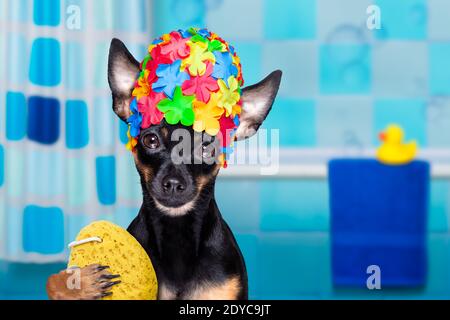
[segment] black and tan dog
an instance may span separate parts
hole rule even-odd
[[[216,157],[218,140],[201,133],[199,138],[208,142],[196,143],[199,134],[194,134],[193,129],[179,125],[169,125],[163,121],[159,125],[155,125],[141,132],[136,148],[133,153],[137,169],[140,175],[143,194],[143,203],[138,215],[127,229],[140,243],[149,255],[154,266],[159,284],[158,299],[248,299],[247,275],[244,260],[234,237],[227,224],[223,219],[215,200],[214,191],[215,181],[221,165],[215,162],[205,161],[186,163],[174,163],[171,155],[178,142],[172,139],[172,134],[177,129],[189,130],[192,140],[190,156],[196,159],[205,160]],[[130,115],[129,105],[132,99],[132,90],[138,74],[140,66],[121,41],[114,39],[110,48],[108,76],[113,98],[113,110],[125,122]],[[236,138],[240,140],[254,135],[270,111],[281,81],[281,71],[275,71],[258,84],[243,89],[242,96],[243,105],[240,124],[236,132]],[[106,267],[94,265],[82,269],[81,290],[71,290],[66,287],[66,280],[69,275],[64,271],[50,277],[47,286],[49,297],[53,299],[97,299],[109,294],[110,287],[119,282],[115,276],[109,274]]]

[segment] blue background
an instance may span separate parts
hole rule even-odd
[[[48,275],[63,268],[67,253],[65,247],[84,225],[94,220],[105,219],[127,226],[138,210],[141,192],[131,156],[124,148],[125,127],[112,112],[106,76],[109,40],[114,36],[122,39],[138,59],[142,59],[148,45],[154,37],[175,29],[197,26],[206,26],[234,45],[242,61],[246,84],[253,84],[274,69],[283,69],[284,76],[278,99],[264,126],[279,129],[282,149],[295,149],[299,155],[298,162],[303,163],[302,155],[342,154],[371,150],[377,145],[377,133],[391,122],[398,122],[405,128],[408,138],[417,139],[423,149],[443,153],[450,151],[450,21],[448,0],[182,0],[153,1],[147,0],[0,0],[0,298],[45,298],[45,282]],[[432,181],[427,242],[429,265],[427,285],[421,289],[384,289],[380,291],[334,288],[331,283],[328,190],[327,180],[318,179],[219,179],[216,192],[220,208],[235,233],[247,261],[251,298],[450,298],[450,250],[448,222],[450,211],[449,180],[441,179]],[[382,17],[382,30],[371,31],[366,28],[366,8],[371,4],[380,5]],[[69,28],[67,10],[76,6],[81,15],[80,29]]]

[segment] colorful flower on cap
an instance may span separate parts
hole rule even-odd
[[[185,126],[191,126],[195,132],[204,132],[219,139],[222,145],[222,152],[219,156],[223,165],[226,166],[226,160],[231,152],[235,133],[238,126],[241,112],[241,87],[243,83],[242,70],[240,60],[233,47],[216,34],[205,29],[190,28],[186,30],[174,31],[154,40],[148,49],[148,54],[140,65],[140,72],[132,93],[133,99],[130,105],[130,111],[131,115],[128,119],[129,129],[127,133],[129,140],[127,148],[133,151],[137,144],[140,132],[144,129],[160,123],[164,120],[170,125],[181,124]]]

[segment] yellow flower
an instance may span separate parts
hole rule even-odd
[[[195,120],[193,126],[194,131],[199,132],[205,131],[209,135],[213,136],[217,135],[220,129],[220,125],[219,120],[223,113],[224,112],[222,108],[218,107],[218,98],[216,93],[213,93],[207,105],[203,102],[196,100],[193,103],[193,107],[195,115]]]
[[[232,113],[233,119],[236,115],[240,115],[241,113],[242,108],[241,107],[239,104],[237,104],[233,106],[232,109]]]
[[[133,89],[132,95],[136,97],[139,101],[142,97],[150,95],[151,90],[151,86],[148,82],[147,80],[149,76],[149,72],[150,71],[146,70],[144,72],[144,76],[139,78],[138,81],[138,86]]]
[[[233,76],[228,77],[228,85],[221,79],[218,80],[218,84],[220,89],[219,94],[218,106],[226,110],[226,116],[229,116],[233,112],[233,108],[237,103],[240,99],[240,95],[238,91],[238,84],[237,79]]]
[[[128,142],[126,145],[126,149],[130,151],[133,151],[137,144],[137,139],[131,136],[130,131],[131,129],[130,126],[127,132]]]
[[[194,42],[188,41],[187,43],[191,49],[190,54],[187,58],[182,61],[181,70],[184,71],[188,66],[189,72],[192,76],[202,75],[206,72],[206,67],[205,60],[209,60],[213,64],[215,64],[215,57],[213,53],[208,51],[208,47],[206,43],[200,42]]]

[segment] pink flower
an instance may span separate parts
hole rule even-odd
[[[215,92],[219,90],[219,86],[216,79],[211,76],[213,72],[213,66],[208,60],[206,63],[206,70],[204,74],[200,76],[201,75],[191,77],[191,79],[184,82],[182,86],[183,93],[186,95],[196,95],[197,100],[201,101],[205,103],[209,103],[211,92]]]
[[[170,35],[170,40],[168,43],[161,45],[161,52],[163,55],[167,55],[174,61],[178,59],[183,59],[190,55],[190,48],[187,44],[188,39],[183,38],[180,33],[176,32],[172,32]]]
[[[164,114],[158,110],[157,105],[161,100],[165,98],[164,93],[157,93],[151,90],[150,95],[142,97],[138,102],[138,110],[143,116],[141,127],[142,129],[146,129],[152,125],[155,125],[160,123],[164,117]]]

